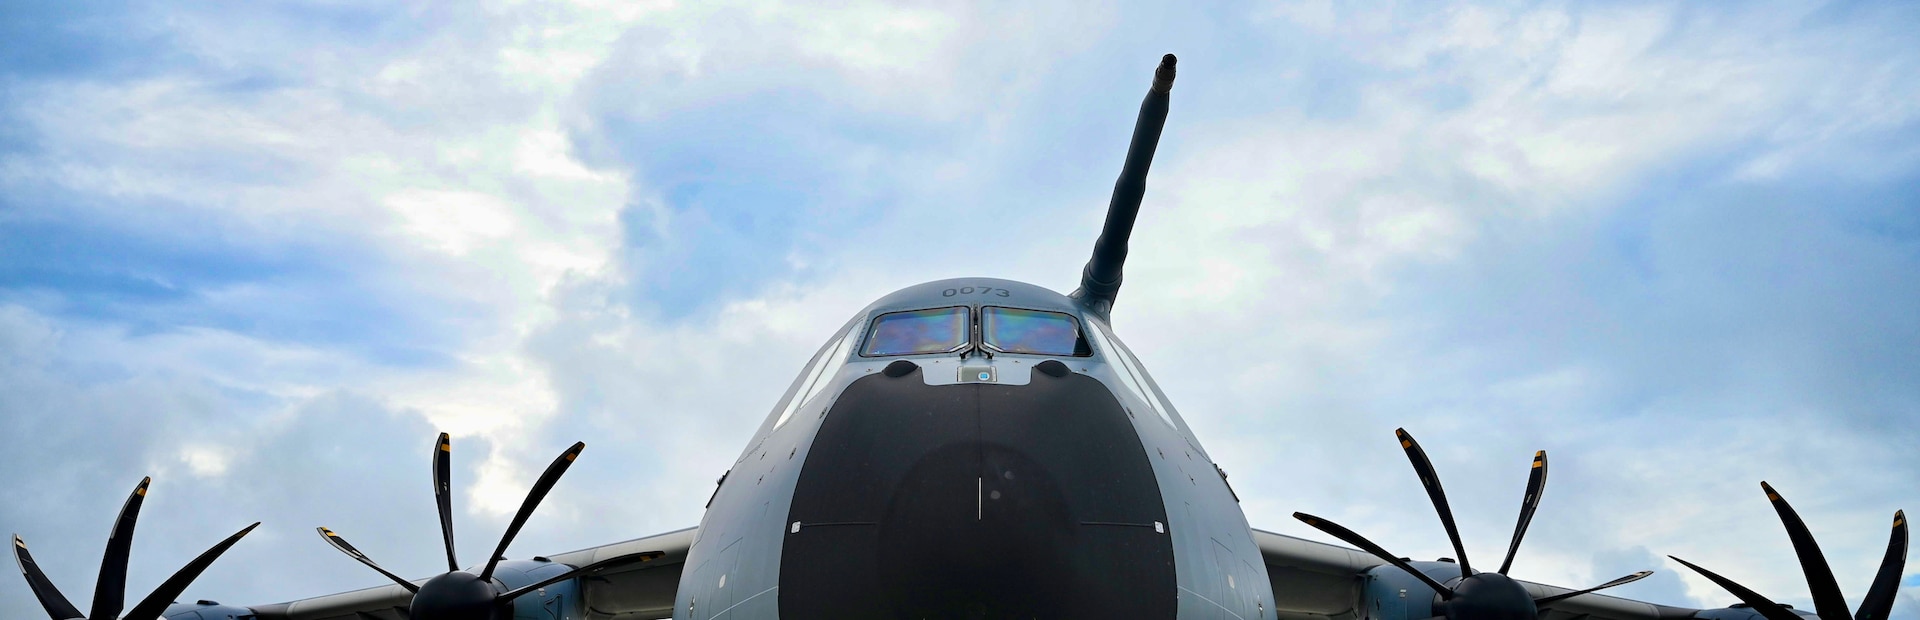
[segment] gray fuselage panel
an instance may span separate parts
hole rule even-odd
[[[689,553],[674,618],[1112,617],[1167,618],[1274,618],[1267,577],[1246,521],[1225,482],[1145,371],[1104,324],[1063,294],[1013,281],[972,278],[925,283],[885,296],[837,330],[767,418],[716,492]],[[865,357],[859,354],[871,320],[886,313],[966,306],[976,318],[987,305],[1072,315],[1089,342],[1091,355],[941,354]],[[1051,374],[1033,370],[1048,360],[1066,364]],[[901,359],[913,364],[904,372],[882,372]],[[994,368],[988,381],[971,371]]]

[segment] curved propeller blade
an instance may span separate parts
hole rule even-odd
[[[1552,596],[1535,599],[1535,607],[1542,607],[1563,600],[1577,596],[1638,581],[1650,575],[1655,571],[1647,570],[1637,572],[1591,588]]]
[[[1792,612],[1751,590],[1713,572],[1673,556],[1667,556],[1702,575],[1734,595],[1769,620],[1805,620],[1800,616]]]
[[[561,574],[536,583],[520,587],[499,596],[495,602],[504,605],[521,596],[559,582],[608,569],[635,563],[649,562],[664,556],[664,551],[649,551],[618,556],[576,568]]]
[[[532,513],[577,457],[584,448],[584,442],[577,442],[556,458],[543,473],[532,488],[479,576],[480,581],[490,580],[498,562],[504,555],[507,548]]]
[[[1519,515],[1509,548],[1501,566],[1496,572],[1505,575],[1510,568],[1522,540],[1538,506],[1542,496],[1548,473],[1548,463],[1545,451],[1537,451],[1531,466],[1531,471]]]
[[[150,594],[138,603],[126,615],[123,620],[158,620],[161,614],[190,584],[194,580],[223,553],[261,523],[255,522],[220,542],[193,560],[166,580]]]
[[[1292,516],[1303,522],[1343,541],[1356,546],[1407,572],[1429,586],[1445,600],[1451,600],[1453,596],[1452,590],[1416,569],[1409,564],[1362,536],[1337,524],[1306,513],[1296,512]]]
[[[1781,495],[1764,480],[1761,485],[1782,522],[1792,543],[1810,590],[1816,612],[1822,620],[1852,620],[1846,613],[1846,604],[1829,565],[1804,522]]]
[[[410,592],[418,592],[419,587],[379,566],[368,557],[337,534],[325,527],[317,527],[316,530],[328,544],[345,554],[362,563],[390,579]]]
[[[145,477],[136,487],[123,505],[108,541],[102,562],[88,618],[117,618],[124,608],[124,595],[130,548],[139,512],[151,481],[151,477]]]
[[[460,570],[456,557],[451,510],[451,495],[449,482],[450,470],[450,435],[444,432],[439,434],[433,454],[432,468],[435,498],[450,572]]]
[[[1908,531],[1903,511],[1896,511],[1886,554],[1870,589],[1855,615],[1855,620],[1885,620],[1894,602],[1905,564],[1908,547]]]
[[[67,599],[58,590],[44,574],[30,554],[23,539],[16,534],[13,536],[14,552],[17,562],[33,593],[53,620],[65,620],[83,617],[80,611]]]
[[[1473,574],[1442,486],[1426,453],[1408,432],[1402,428],[1395,431],[1403,448],[1421,480],[1440,518],[1455,551],[1463,575]]]

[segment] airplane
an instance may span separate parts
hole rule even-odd
[[[560,554],[506,560],[508,545],[585,447],[570,446],[541,474],[486,563],[464,569],[453,551],[449,438],[442,433],[433,445],[433,478],[449,572],[413,581],[391,573],[329,528],[316,530],[327,543],[394,584],[277,604],[168,603],[252,525],[202,555],[125,616],[128,620],[418,620],[672,618],[678,620],[804,618],[1151,618],[1265,620],[1751,620],[1883,620],[1893,604],[1908,545],[1904,513],[1896,512],[1888,551],[1862,605],[1852,617],[1809,530],[1777,491],[1761,483],[1795,547],[1817,608],[1797,611],[1676,557],[1744,602],[1724,609],[1683,609],[1594,593],[1650,575],[1646,570],[1590,588],[1574,589],[1517,580],[1506,576],[1539,503],[1549,470],[1545,452],[1536,453],[1506,558],[1493,573],[1472,569],[1436,471],[1412,433],[1395,431],[1450,539],[1456,557],[1412,562],[1327,519],[1301,512],[1294,517],[1358,549],[1253,529],[1223,471],[1109,324],[1146,178],[1167,115],[1177,59],[1164,56],[1143,102],[1105,221],[1077,290],[1065,295],[1026,283],[990,278],[948,279],[912,285],[876,300],[835,330],[785,392],[716,486],[698,526]],[[16,535],[15,555],[35,595],[54,619],[118,617],[132,530],[148,481],[143,481],[123,509],[109,543],[93,605],[85,616],[54,588]]]

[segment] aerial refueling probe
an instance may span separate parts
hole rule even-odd
[[[1122,282],[1122,268],[1128,252],[1128,242],[1146,187],[1146,179],[1169,109],[1170,93],[1175,77],[1176,56],[1166,53],[1157,68],[1151,87],[1142,104],[1121,173],[1116,183],[1102,231],[1095,244],[1092,256],[1083,270],[1080,287],[1069,296],[1083,302],[1098,315],[1106,317],[1110,312]]]

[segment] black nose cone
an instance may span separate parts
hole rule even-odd
[[[1445,616],[1450,620],[1536,620],[1538,612],[1532,598],[1520,584],[1499,573],[1478,573],[1461,580],[1454,588],[1454,597],[1446,603]]]
[[[1076,531],[1055,483],[1030,459],[999,446],[954,445],[927,455],[905,476],[909,488],[928,486],[948,474],[975,474],[962,468],[975,462],[981,450],[988,451],[1016,477],[996,481],[989,490],[983,476],[973,476],[981,489],[944,497],[929,493],[897,492],[877,525],[876,565],[880,588],[893,603],[893,617],[1067,617],[1071,609],[1061,594],[1074,591]],[[993,523],[986,522],[987,502],[993,503]]]
[[[479,579],[477,575],[461,571],[455,571],[429,579],[415,594],[409,609],[409,617],[416,620],[491,620],[504,615],[494,603],[497,591],[490,583]]]
[[[1073,373],[1059,378],[1037,372],[1028,386],[974,384],[927,387],[917,372],[900,377],[870,376],[850,385],[830,411],[804,465],[790,512],[790,528],[782,549],[780,609],[784,617],[885,618],[1172,618],[1176,603],[1171,541],[1165,529],[1166,515],[1150,465],[1125,411],[1099,381]]]

